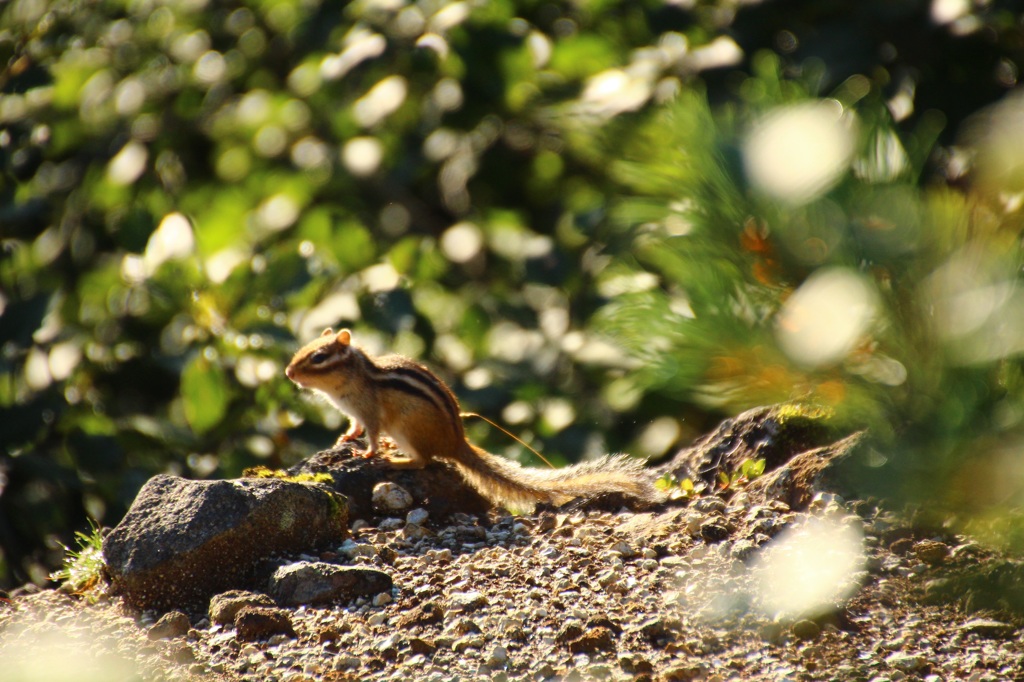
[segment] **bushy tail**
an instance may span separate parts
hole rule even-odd
[[[539,502],[562,504],[576,497],[592,497],[603,494],[618,493],[649,503],[657,502],[661,497],[641,462],[625,455],[612,455],[560,469],[523,468],[504,458],[493,455],[467,442],[468,451],[461,457],[452,460],[469,483],[492,502],[517,508],[531,508]]]

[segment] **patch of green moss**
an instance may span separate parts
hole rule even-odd
[[[243,477],[250,478],[262,478],[266,479],[271,478],[294,482],[308,482],[329,484],[334,482],[333,478],[330,474],[322,472],[313,474],[307,473],[295,475],[291,475],[282,470],[273,470],[263,466],[258,466],[245,469],[242,473]]]
[[[813,420],[829,420],[835,416],[835,412],[832,408],[796,403],[780,404],[774,411],[774,415],[777,421],[781,424],[785,424],[787,420],[795,418],[801,418]]]

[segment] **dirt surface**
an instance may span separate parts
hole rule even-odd
[[[821,494],[807,512],[793,512],[783,503],[756,504],[741,492],[727,501],[711,495],[682,506],[650,513],[551,512],[530,516],[464,517],[436,526],[420,511],[367,526],[357,522],[353,541],[313,559],[378,567],[393,576],[392,592],[327,607],[289,609],[294,637],[278,634],[264,640],[243,641],[232,626],[214,625],[202,614],[189,614],[191,628],[154,627],[159,614],[131,612],[117,597],[101,597],[94,603],[54,591],[16,594],[0,607],[0,677],[6,680],[467,680],[729,680],[1024,680],[1024,643],[1019,626],[971,576],[998,573],[1020,579],[1019,566],[958,537],[915,529],[899,516]]]

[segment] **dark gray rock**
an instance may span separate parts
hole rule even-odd
[[[278,604],[285,606],[311,605],[351,600],[359,596],[368,596],[391,591],[393,585],[391,577],[387,573],[371,568],[343,566],[321,562],[297,562],[277,569],[271,578],[268,590]]]
[[[147,481],[121,523],[104,539],[103,552],[113,583],[131,605],[139,608],[172,609],[205,609],[211,596],[232,589],[252,589],[266,572],[269,558],[276,554],[301,552],[339,544],[347,535],[347,502],[324,485],[271,479],[245,479],[214,481],[197,481],[161,474]]]
[[[764,406],[751,409],[733,418],[725,420],[714,430],[699,438],[692,444],[681,450],[667,463],[656,468],[659,473],[670,473],[680,480],[689,478],[694,482],[702,481],[712,487],[717,486],[720,473],[730,476],[739,470],[745,460],[764,459],[767,472],[791,460],[796,454],[831,443],[836,435],[827,427],[825,419],[803,414],[787,406]]]

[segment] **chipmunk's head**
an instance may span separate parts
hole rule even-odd
[[[286,376],[300,386],[313,389],[328,390],[338,385],[339,369],[352,362],[352,356],[355,351],[351,343],[351,333],[347,328],[334,333],[331,328],[326,328],[319,337],[296,352],[285,371]]]

